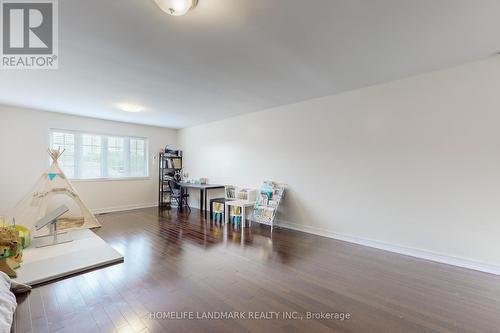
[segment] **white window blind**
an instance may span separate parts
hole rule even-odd
[[[97,134],[55,129],[50,129],[50,144],[53,149],[65,149],[65,152],[59,160],[59,164],[68,178],[75,179],[131,178],[144,177],[149,177],[148,158],[148,142],[146,138],[129,137]]]

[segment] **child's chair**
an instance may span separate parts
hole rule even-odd
[[[225,212],[225,204],[227,201],[236,200],[236,189],[234,186],[230,185],[226,185],[225,188],[225,197],[223,198],[214,198],[210,200],[210,215],[212,219],[216,220],[216,216],[218,218],[220,213],[221,219],[220,221],[223,222],[222,216]],[[215,205],[220,208],[220,206],[216,204],[221,204],[222,213],[218,212],[216,214],[215,209]]]
[[[217,202],[213,202],[213,207],[212,205],[213,212],[213,216],[212,214],[213,219],[216,223],[218,221],[222,222],[223,221],[224,207],[224,203]]]
[[[231,215],[230,213],[231,219],[231,224],[233,224],[240,225],[242,220],[242,207],[235,206],[231,206]]]

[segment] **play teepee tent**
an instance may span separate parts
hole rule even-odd
[[[41,236],[49,234],[49,227],[36,231],[34,226],[38,220],[46,215],[51,204],[55,197],[62,195],[68,198],[79,208],[81,216],[77,217],[63,217],[58,220],[58,229],[60,232],[79,229],[87,229],[100,227],[101,225],[89,209],[81,199],[59,166],[57,161],[64,152],[59,149],[49,149],[48,152],[52,159],[52,164],[48,170],[43,174],[31,192],[22,200],[18,204],[14,209],[10,217],[15,218],[16,224],[25,226],[30,229],[33,236]]]

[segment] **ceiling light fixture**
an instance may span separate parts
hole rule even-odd
[[[173,16],[181,16],[187,14],[188,11],[196,7],[198,0],[155,0],[156,4],[165,12]]]
[[[145,109],[145,107],[139,105],[127,103],[121,103],[116,105],[117,108],[123,111],[131,113],[136,113],[143,112]]]

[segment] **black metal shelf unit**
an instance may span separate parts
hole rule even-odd
[[[171,209],[171,203],[170,190],[174,184],[170,184],[170,182],[174,182],[176,173],[180,175],[182,171],[182,150],[174,150],[166,149],[165,152],[161,152],[159,155],[159,186],[158,207],[161,209]]]

